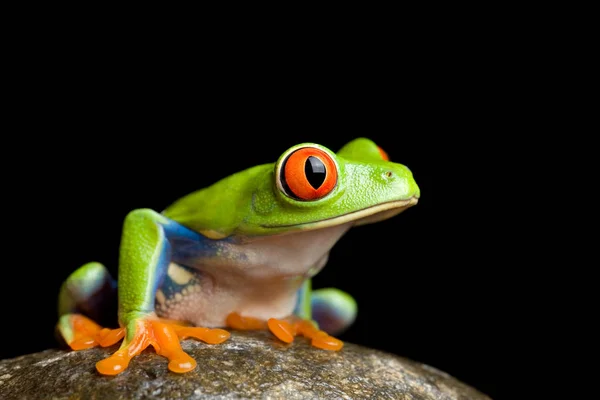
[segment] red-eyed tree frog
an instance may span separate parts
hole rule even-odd
[[[101,263],[86,263],[67,278],[60,289],[58,330],[68,345],[75,350],[99,346],[110,346],[122,340],[120,349],[95,365],[103,375],[115,375],[124,371],[132,358],[150,345],[169,361],[168,369],[181,374],[196,367],[196,361],[181,349],[180,339],[192,337],[210,344],[217,344],[229,339],[229,332],[223,329],[268,329],[281,341],[291,343],[297,335],[307,337],[315,347],[334,351],[342,349],[343,343],[333,336],[343,331],[356,319],[357,305],[352,297],[341,290],[330,288],[311,290],[311,278],[325,266],[331,247],[352,227],[387,219],[416,204],[421,193],[409,168],[389,161],[386,153],[368,138],[358,138],[348,143],[335,153],[321,145],[310,143],[296,145],[283,152],[275,163],[256,166],[234,174],[176,201],[160,213],[147,209],[137,209],[127,215],[124,222],[119,257],[118,286]],[[101,326],[93,316],[112,297],[118,300],[118,328],[111,329]]]

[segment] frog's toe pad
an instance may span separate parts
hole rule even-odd
[[[313,337],[311,341],[312,346],[322,349],[326,350],[339,351],[343,346],[343,342],[335,337],[330,336],[323,331],[318,331],[322,333]]]

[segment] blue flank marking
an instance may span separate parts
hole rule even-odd
[[[190,265],[201,259],[215,256],[219,249],[227,239],[219,240],[210,239],[170,219],[169,223],[164,225],[165,233],[172,247],[172,260],[179,264]]]
[[[221,251],[220,256],[229,256],[243,259],[244,255],[239,253],[233,254],[227,252],[228,248],[228,244],[235,240],[231,238],[220,239],[218,240],[208,238],[199,233],[184,226],[175,221],[169,219],[166,223],[162,224],[165,235],[165,246],[161,254],[159,265],[156,270],[156,288],[161,287],[165,279],[168,265],[172,261],[185,268],[189,268],[193,270],[195,265],[201,265],[203,261],[217,256],[217,252]]]
[[[194,232],[172,220],[168,220],[168,222],[161,225],[164,235],[161,252],[156,265],[149,278],[153,283],[150,297],[147,301],[144,308],[150,310],[154,309],[156,291],[162,286],[167,276],[167,272],[168,266],[173,258],[173,255],[177,253],[174,249],[176,249],[177,242],[181,240],[188,241],[199,240],[200,235]]]
[[[186,239],[194,241],[200,241],[204,236],[180,224],[175,221],[169,219],[167,223],[163,225],[166,235],[169,240],[174,239]]]
[[[177,285],[167,274],[168,265],[172,261],[187,269],[194,270],[194,265],[201,265],[203,260],[216,256],[219,250],[224,250],[232,240],[228,239],[216,240],[207,238],[201,234],[182,225],[175,221],[169,219],[166,223],[161,224],[166,238],[156,270],[154,280],[155,284],[153,292],[154,294],[159,287],[168,299],[182,290],[185,285]],[[195,277],[199,277],[199,273],[195,273]],[[155,295],[152,301],[155,302]]]

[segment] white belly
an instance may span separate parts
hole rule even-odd
[[[214,327],[224,326],[226,317],[233,312],[262,319],[287,317],[293,313],[297,300],[297,293],[303,282],[315,274],[326,264],[329,251],[341,236],[351,227],[348,223],[338,226],[317,230],[274,236],[266,236],[232,246],[225,256],[212,263],[201,263],[191,266],[199,271],[199,276],[190,273],[189,285],[181,296],[165,299],[157,292],[157,312],[161,317],[188,321],[197,326]],[[169,274],[179,271],[184,269],[173,264],[169,270]]]

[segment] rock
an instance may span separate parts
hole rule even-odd
[[[182,342],[182,346],[198,363],[196,369],[183,375],[168,371],[166,360],[149,349],[133,359],[126,371],[114,377],[100,376],[95,369],[95,363],[115,351],[118,346],[77,351],[53,349],[37,353],[0,361],[0,398],[5,400],[20,399],[202,399],[228,399],[251,398],[274,399],[490,399],[490,398],[450,376],[431,367],[390,354],[347,343],[340,352],[330,352],[311,347],[305,338],[297,338],[291,346],[279,342],[266,332],[232,332],[232,336],[225,344],[209,345],[189,339]]]

